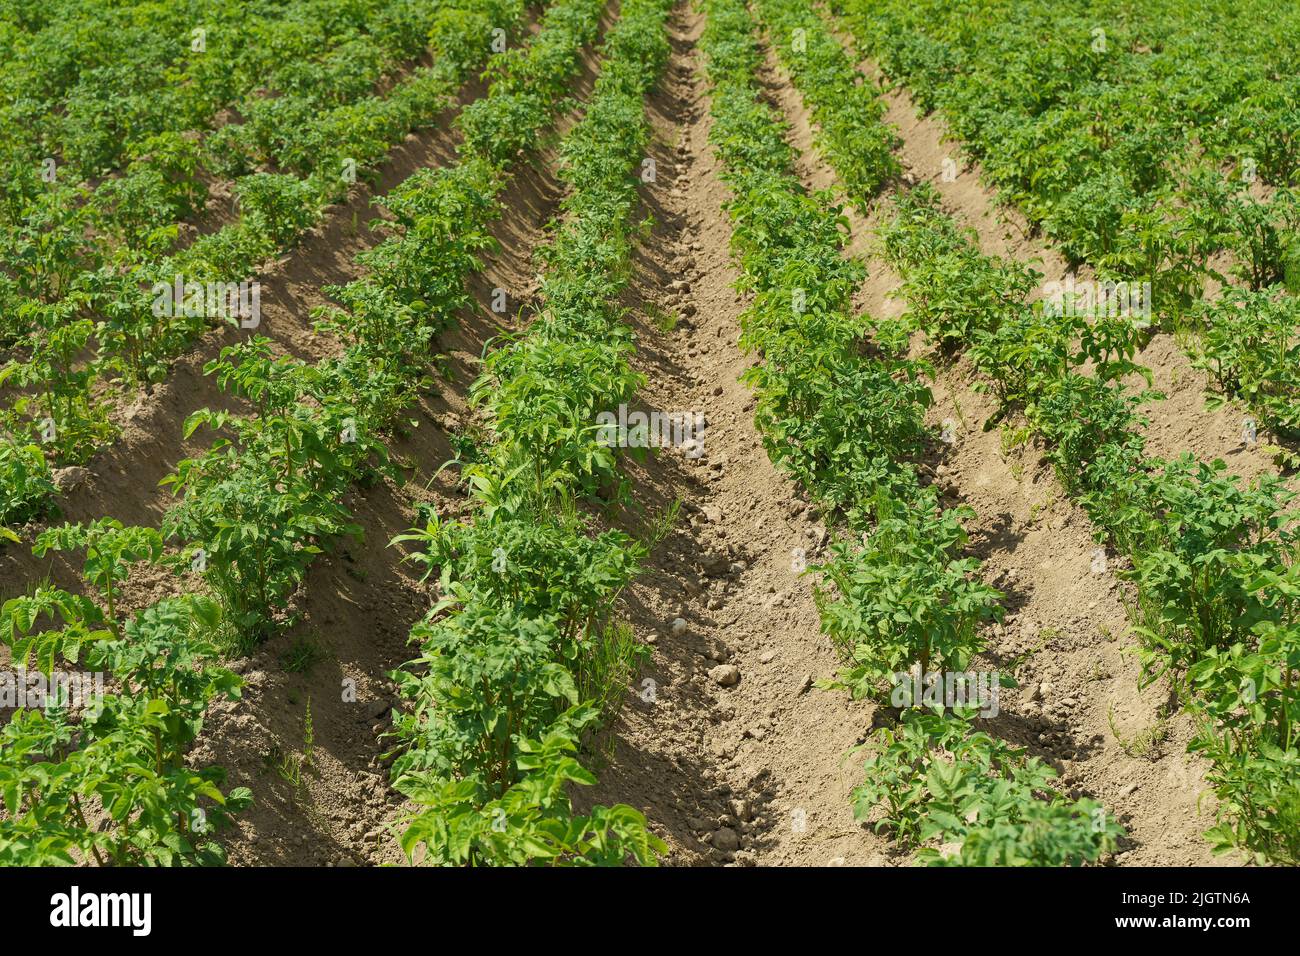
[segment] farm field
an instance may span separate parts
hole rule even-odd
[[[1300,485],[1300,10],[1247,0],[982,0],[956,8],[929,0],[123,0],[0,1],[0,865],[9,866],[671,866],[1256,867],[1300,864]]]

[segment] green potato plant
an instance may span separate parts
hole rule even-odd
[[[48,697],[43,707],[21,707],[0,734],[0,795],[6,811],[0,821],[0,862],[10,865],[202,865],[222,862],[225,852],[212,836],[252,799],[245,787],[222,792],[222,769],[189,767],[187,752],[200,733],[207,706],[215,697],[237,698],[241,679],[213,662],[217,651],[210,638],[220,623],[220,607],[207,597],[170,598],[131,614],[120,606],[120,586],[136,563],[159,564],[163,541],[157,529],[127,527],[111,518],[88,524],[50,528],[38,537],[35,552],[84,550],[83,577],[100,601],[47,585],[0,605],[0,639],[18,666],[34,665],[49,679],[61,663],[107,675],[108,692],[85,701]]]
[[[1066,866],[1094,862],[1116,849],[1124,831],[1096,800],[1071,800],[1053,787],[1055,772],[1044,763],[973,728],[967,714],[907,710],[897,728],[881,731],[879,748],[866,760],[866,781],[854,790],[855,817],[912,844],[939,843],[921,848],[917,858],[926,865],[995,866]]]

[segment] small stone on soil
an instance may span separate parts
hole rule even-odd
[[[723,664],[708,670],[709,677],[717,684],[724,687],[732,687],[739,683],[740,679],[740,674],[739,670],[736,666],[728,664]]]

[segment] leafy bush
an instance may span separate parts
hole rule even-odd
[[[865,763],[866,782],[854,789],[855,817],[910,843],[932,841],[948,846],[923,848],[917,857],[930,865],[1029,866],[1081,865],[1114,850],[1124,831],[1098,803],[1090,799],[1071,800],[1052,787],[1056,774],[1047,764],[974,729],[964,715],[907,710],[898,729],[882,731],[880,747]],[[943,852],[956,843],[956,852]]]
[[[1300,308],[1295,297],[1273,287],[1256,291],[1228,288],[1214,304],[1205,304],[1196,314],[1205,331],[1194,351],[1194,365],[1207,371],[1212,385],[1221,396],[1237,396],[1259,415],[1263,425],[1286,440],[1300,438]]]
[[[217,697],[237,698],[241,679],[212,663],[216,652],[208,637],[220,623],[220,609],[211,599],[190,596],[166,599],[129,616],[120,610],[119,589],[135,564],[160,562],[163,538],[155,529],[127,527],[110,518],[89,524],[54,527],[41,535],[34,550],[39,557],[49,550],[84,550],[83,577],[103,603],[47,585],[0,605],[0,640],[21,667],[34,663],[48,678],[60,662],[106,673],[112,685],[108,693],[88,700],[49,700],[43,709],[19,709],[0,734],[0,792],[7,812],[0,821],[0,860],[9,865],[172,865],[220,863],[225,851],[211,836],[252,799],[246,789],[220,790],[225,775],[220,768],[191,769],[185,755],[200,732],[208,704]]]
[[[7,437],[0,437],[0,537],[15,539],[7,526],[18,526],[41,515],[47,501],[55,492],[51,473],[43,453],[37,445],[20,443]]]

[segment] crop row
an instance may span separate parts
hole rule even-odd
[[[1167,675],[1180,700],[1197,718],[1201,729],[1190,747],[1212,760],[1209,782],[1219,798],[1217,826],[1208,834],[1219,850],[1238,845],[1264,859],[1295,864],[1300,846],[1300,823],[1295,796],[1300,753],[1293,731],[1300,709],[1294,676],[1300,657],[1295,523],[1287,508],[1294,496],[1272,475],[1248,483],[1226,474],[1223,462],[1200,463],[1187,454],[1168,462],[1144,453],[1138,407],[1143,399],[1119,383],[1134,371],[1135,333],[1128,318],[1074,319],[1026,302],[1024,291],[1036,277],[1027,267],[982,256],[973,239],[942,212],[934,193],[923,186],[899,198],[896,217],[883,234],[886,256],[904,277],[910,321],[936,343],[961,330],[961,344],[1003,405],[995,419],[1020,413],[1042,438],[1062,483],[1087,511],[1097,529],[1133,566],[1120,574],[1135,584],[1138,598],[1132,610],[1145,683]],[[966,277],[962,286],[950,282],[954,270]]]
[[[1144,217],[1183,206],[1194,169],[1217,170],[1224,163],[1244,164],[1262,180],[1277,187],[1294,184],[1300,172],[1300,146],[1295,119],[1297,79],[1284,68],[1296,55],[1295,14],[1252,2],[1148,3],[1141,17],[1126,16],[1125,3],[990,2],[954,14],[930,0],[865,4],[846,0],[832,4],[891,78],[906,82],[923,109],[940,109],[1007,200],[1021,206],[1074,261],[1150,275],[1145,265],[1175,256],[1204,254],[1204,242],[1173,241],[1178,221],[1137,229]],[[1251,179],[1240,176],[1218,188],[1241,194]],[[1230,53],[1218,55],[1224,34],[1234,37]]]
[[[601,5],[597,0],[569,0],[549,8],[541,31],[527,46],[499,55],[488,95],[465,108],[458,122],[464,137],[457,164],[415,174],[382,201],[401,232],[358,258],[368,275],[344,287],[330,290],[342,307],[323,310],[319,331],[333,333],[347,344],[340,356],[315,365],[271,354],[268,340],[257,337],[228,348],[207,369],[223,389],[255,406],[258,414],[248,419],[200,410],[185,423],[187,436],[203,424],[224,434],[202,457],[182,461],[168,482],[182,498],[166,515],[168,533],[205,553],[207,582],[227,608],[231,645],[248,647],[278,626],[277,618],[313,559],[314,542],[353,532],[350,516],[338,498],[366,472],[383,430],[394,424],[426,374],[431,341],[468,301],[464,279],[478,267],[478,255],[493,246],[487,229],[498,214],[494,199],[506,185],[509,167],[563,104],[583,47],[595,37]]]
[[[963,232],[943,213],[933,192],[925,186],[899,197],[894,218],[882,232],[884,256],[904,277],[909,313],[885,338],[901,342],[916,328],[949,353],[964,347],[1001,402],[990,423],[1021,413],[1048,444],[1057,473],[1115,547],[1131,557],[1138,599],[1133,609],[1145,683],[1167,674],[1201,726],[1192,747],[1213,760],[1211,783],[1220,800],[1218,825],[1208,834],[1219,850],[1240,846],[1264,859],[1293,863],[1300,834],[1289,794],[1297,756],[1290,729],[1296,710],[1291,675],[1298,659],[1286,583],[1296,534],[1286,508],[1291,496],[1276,479],[1265,477],[1249,485],[1225,476],[1223,462],[1163,461],[1144,455],[1137,408],[1149,395],[1131,395],[1119,382],[1136,373],[1149,376],[1133,361],[1143,334],[1129,316],[1075,314],[1028,303],[1042,276],[1028,268],[982,256],[973,233]],[[1233,327],[1241,337],[1215,368],[1225,376],[1268,334],[1242,310],[1235,326],[1209,326],[1227,347]],[[1222,302],[1253,301],[1259,308],[1291,309],[1295,300],[1267,291],[1228,290]],[[1276,337],[1271,350],[1253,360],[1275,363],[1260,374],[1284,375]]]
[[[60,176],[87,181],[117,170],[150,136],[209,127],[220,110],[232,108],[242,114],[284,98],[289,106],[306,94],[322,108],[366,94],[397,61],[420,55],[436,9],[426,4],[372,0],[349,4],[324,0],[265,6],[227,0],[199,0],[172,4],[146,3],[108,6],[92,3],[66,3],[45,28],[31,35],[10,35],[0,67],[0,86],[7,94],[0,122],[7,160],[39,170],[46,158],[54,160]]]
[[[1294,771],[1300,758],[1291,728],[1298,711],[1292,686],[1298,658],[1291,584],[1296,532],[1288,507],[1293,496],[1271,476],[1249,484],[1227,476],[1222,462],[1200,463],[1187,454],[1169,462],[1144,454],[1139,406],[1151,395],[1130,393],[1120,383],[1134,374],[1150,375],[1133,361],[1143,335],[1130,316],[1067,314],[1029,301],[1042,276],[1032,269],[981,255],[974,233],[964,232],[942,212],[935,193],[925,186],[902,196],[882,236],[885,258],[904,275],[909,312],[889,336],[901,342],[916,328],[949,353],[964,348],[1001,403],[990,424],[1021,414],[1047,443],[1057,473],[1116,549],[1130,557],[1138,598],[1132,610],[1146,684],[1166,674],[1200,726],[1191,747],[1212,759],[1211,784],[1219,799],[1218,824],[1208,835],[1219,851],[1238,846],[1265,860],[1294,863],[1300,843],[1300,821],[1294,810]],[[1295,299],[1272,290],[1227,289],[1219,303],[1201,306],[1222,316],[1210,325],[1199,358],[1220,381],[1238,373],[1244,362],[1256,371],[1234,383],[1274,382],[1247,397],[1253,408],[1270,401],[1278,415],[1286,414],[1295,394],[1286,395],[1287,360],[1295,341]]]
[[[402,838],[405,849],[438,864],[618,865],[628,860],[650,865],[666,847],[648,832],[642,815],[629,806],[595,807],[580,816],[571,808],[569,787],[596,782],[576,758],[585,740],[619,705],[644,650],[615,615],[615,602],[646,554],[646,544],[618,531],[598,531],[578,505],[588,499],[608,507],[629,503],[613,448],[597,439],[596,414],[630,399],[641,378],[628,365],[633,340],[619,303],[630,276],[630,252],[638,230],[637,176],[650,134],[643,103],[668,58],[665,24],[670,0],[626,0],[605,44],[602,68],[583,118],[561,145],[560,177],[569,187],[557,236],[539,253],[544,266],[538,313],[526,332],[497,343],[471,393],[483,413],[483,424],[464,444],[461,474],[477,506],[472,521],[441,522],[434,514],[425,526],[400,539],[420,545],[416,555],[437,578],[442,599],[412,632],[423,653],[400,677],[411,712],[398,723],[404,749],[394,766],[397,787],[421,807]]]
[[[753,300],[742,317],[742,343],[762,356],[745,377],[758,395],[756,418],[771,457],[805,486],[835,519],[836,535],[822,572],[818,597],[824,628],[849,662],[833,685],[880,700],[900,672],[965,671],[984,645],[979,625],[1000,615],[999,594],[978,580],[978,562],[963,556],[965,509],[944,509],[908,462],[927,441],[924,412],[930,401],[924,365],[907,359],[894,343],[868,340],[868,327],[853,315],[851,296],[865,274],[861,263],[842,254],[847,226],[829,193],[808,194],[793,171],[794,153],[775,110],[763,100],[756,77],[763,60],[753,23],[742,0],[707,0],[708,25],[701,41],[713,90],[713,141],[731,191],[732,247]],[[934,841],[951,852],[924,847],[918,857],[936,864],[1058,864],[1091,861],[1113,848],[1120,829],[1095,801],[1071,799],[1054,788],[1051,768],[973,727],[974,710],[924,707],[914,700],[894,727],[884,729],[855,796],[855,812],[908,845]],[[855,122],[878,122],[882,111],[863,94],[839,95],[856,84],[851,64],[808,8],[791,0],[762,0],[757,6],[782,43],[799,38],[789,65],[830,141]],[[882,168],[866,176],[854,168],[853,182],[884,184],[894,161],[882,156]],[[889,132],[868,133],[871,142],[890,142]]]
[[[1279,480],[1267,476],[1248,483],[1228,476],[1223,462],[1200,463],[1187,454],[1169,462],[1144,453],[1140,407],[1153,393],[1134,393],[1120,384],[1133,375],[1151,375],[1134,361],[1145,333],[1128,316],[1075,314],[1030,303],[1042,277],[1033,269],[981,255],[974,233],[960,229],[941,209],[936,194],[925,186],[899,198],[893,220],[882,232],[884,255],[903,275],[909,310],[895,338],[918,328],[948,353],[964,348],[1001,403],[990,424],[1021,415],[1046,443],[1057,474],[1090,515],[1100,534],[1133,563],[1123,575],[1137,586],[1132,611],[1145,684],[1165,675],[1199,726],[1190,748],[1213,761],[1208,781],[1219,799],[1217,825],[1207,834],[1219,851],[1238,847],[1262,860],[1294,864],[1300,845],[1300,819],[1295,810],[1295,773],[1300,757],[1292,728],[1298,712],[1294,686],[1300,638],[1296,631],[1294,577],[1295,523],[1290,511],[1293,496]],[[1197,306],[1207,320],[1195,357],[1224,391],[1240,395],[1284,436],[1295,416],[1294,364],[1297,318],[1295,298],[1246,274],[1243,288],[1228,288],[1217,302]],[[1279,244],[1255,220],[1258,243],[1277,252]],[[1255,118],[1266,129],[1269,115]]]
[[[254,339],[227,350],[208,370],[257,411],[251,416],[200,411],[186,424],[187,432],[206,424],[224,433],[204,456],[181,463],[173,480],[183,498],[167,515],[162,530],[123,527],[111,520],[52,529],[37,538],[38,553],[54,548],[86,550],[86,579],[100,601],[44,586],[0,609],[0,634],[18,662],[33,660],[48,674],[57,659],[105,668],[121,692],[77,721],[66,708],[21,711],[4,732],[5,797],[10,814],[0,824],[0,852],[19,862],[214,862],[221,848],[205,835],[250,798],[244,790],[220,795],[220,770],[190,771],[183,757],[211,696],[238,693],[238,678],[213,663],[217,654],[248,645],[285,621],[279,611],[314,557],[337,535],[355,530],[340,499],[350,483],[389,470],[380,435],[413,396],[427,370],[430,339],[469,301],[464,280],[492,241],[486,231],[508,168],[561,107],[584,45],[594,39],[603,3],[571,0],[553,6],[527,48],[499,55],[489,95],[462,114],[463,156],[455,166],[418,173],[385,199],[400,232],[365,256],[370,275],[334,293],[346,307],[322,318],[326,327],[348,327],[348,344],[342,355],[315,366],[271,355],[266,340]],[[115,596],[115,585],[140,561],[200,573],[215,597],[182,596],[126,616]],[[113,818],[115,829],[103,831],[82,802]],[[162,543],[175,536],[183,547],[165,556]]]
[[[37,304],[51,305],[64,298],[104,293],[86,273],[144,267],[175,247],[178,223],[202,209],[209,189],[204,180],[223,174],[248,149],[235,149],[235,139],[257,142],[329,133],[323,118],[370,91],[385,70],[422,50],[438,20],[428,8],[376,3],[339,11],[321,0],[287,8],[287,23],[295,28],[304,20],[316,21],[314,29],[293,30],[293,40],[317,41],[320,50],[284,43],[285,20],[251,17],[237,27],[223,23],[213,42],[223,48],[190,56],[200,66],[197,77],[179,77],[174,92],[200,101],[189,109],[156,97],[132,98],[121,88],[139,67],[156,63],[156,42],[176,43],[176,24],[152,23],[150,5],[138,11],[146,22],[138,27],[153,38],[92,86],[95,103],[93,128],[127,156],[127,168],[91,186],[81,184],[113,172],[118,156],[88,166],[69,160],[57,142],[40,144],[29,153],[17,133],[5,139],[6,275],[6,327],[0,338],[19,341]],[[262,209],[271,179],[242,179],[233,190],[256,211]],[[134,106],[159,111],[157,123],[137,118],[120,131],[105,113],[110,107],[127,110]],[[225,123],[201,141],[197,134],[214,123],[213,114],[220,106],[233,107],[246,121]],[[44,104],[50,117],[76,116],[75,106]],[[329,170],[335,195],[347,187],[337,163]],[[357,76],[353,59],[374,64],[373,75]],[[264,58],[267,49],[295,56],[286,64]],[[268,145],[261,156],[268,166],[282,157]],[[240,55],[221,56],[233,40],[240,41]],[[221,64],[212,76],[201,68],[207,63]],[[79,23],[82,30],[94,30],[94,18]],[[28,107],[32,99],[18,93],[16,103]],[[224,74],[233,69],[237,83]]]

